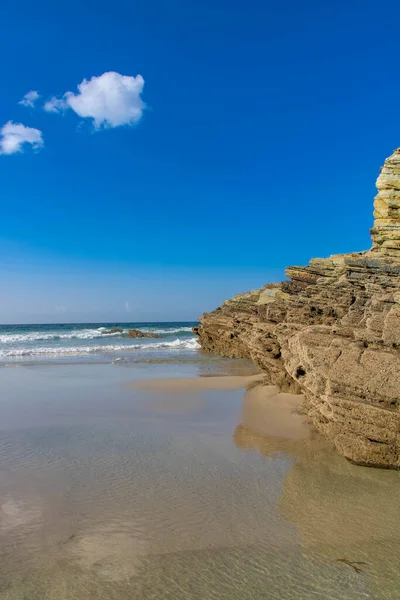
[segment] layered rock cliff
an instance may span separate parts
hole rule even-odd
[[[373,244],[371,250],[311,260],[306,267],[290,267],[285,271],[289,279],[279,284],[267,284],[263,288],[235,296],[214,311],[203,315],[196,330],[202,349],[225,356],[251,359],[267,376],[270,382],[285,390],[303,393],[305,398],[304,408],[319,431],[334,444],[339,452],[356,463],[374,466],[400,468],[400,148],[385,162],[377,181],[378,192],[374,204],[374,225],[371,231]]]

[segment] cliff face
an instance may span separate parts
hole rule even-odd
[[[370,251],[332,256],[325,259],[312,259],[307,267],[289,267],[286,271],[289,280],[236,296],[211,313],[205,313],[196,332],[203,349],[229,357],[249,358],[267,374],[270,382],[285,390],[303,393],[305,397],[305,410],[319,431],[334,444],[339,452],[356,463],[385,467],[400,468],[400,148],[386,160],[377,182],[378,193],[374,203],[374,225],[371,231],[373,245]]]

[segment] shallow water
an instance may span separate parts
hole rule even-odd
[[[255,390],[206,390],[177,393],[133,389],[130,383],[136,379],[210,375],[209,368],[203,364],[89,365],[3,367],[0,372],[0,600],[144,600],[223,600],[369,598],[376,599],[399,598],[400,520],[400,473],[351,466],[310,431],[304,435],[296,414],[294,428],[278,427],[276,399],[267,405]],[[212,373],[245,374],[246,364],[241,361],[221,361]],[[364,563],[359,572],[340,558]]]

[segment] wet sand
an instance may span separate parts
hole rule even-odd
[[[309,439],[312,435],[313,431],[305,416],[301,414],[301,409],[304,398],[300,395],[285,393],[280,393],[278,386],[264,385],[265,375],[261,374],[243,376],[214,376],[194,378],[167,378],[140,380],[130,384],[133,389],[151,392],[163,392],[167,397],[163,397],[156,405],[160,410],[164,407],[187,407],[192,405],[196,392],[207,391],[228,391],[246,389],[242,412],[242,421],[255,433],[264,436],[273,436],[277,438],[294,439]],[[173,396],[173,403],[167,396]]]
[[[236,377],[221,377],[217,388],[198,387],[164,391],[166,379],[174,387],[172,375],[187,382],[215,380],[192,366],[147,366],[128,368],[110,365],[2,369],[0,392],[0,600],[192,600],[337,599],[397,599],[400,580],[396,566],[400,560],[398,507],[400,498],[400,474],[351,466],[313,431],[299,411],[302,397],[280,393],[275,387],[263,387],[258,380],[241,378],[241,387]],[[156,387],[132,387],[132,379],[143,382],[147,377],[158,381]],[[340,558],[366,563],[359,574]],[[225,362],[219,372],[227,372]]]
[[[207,376],[196,378],[163,378],[139,380],[132,383],[131,387],[135,389],[153,392],[159,392],[167,394],[182,393],[190,393],[208,390],[221,391],[227,391],[240,389],[262,382],[265,376],[260,374],[245,376]]]

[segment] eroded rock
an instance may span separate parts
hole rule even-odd
[[[281,390],[305,394],[304,408],[317,428],[334,444],[339,452],[356,463],[374,466],[400,468],[400,149],[386,160],[377,182],[378,194],[375,199],[374,226],[371,232],[373,245],[370,251],[331,256],[325,259],[312,259],[307,267],[289,267],[286,272],[290,280],[277,284],[269,284],[260,289],[236,296],[211,313],[204,313],[196,333],[203,349],[229,357],[250,359],[267,374],[271,383],[279,386]]]

